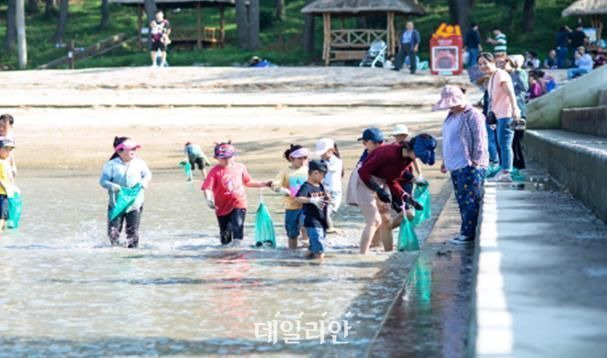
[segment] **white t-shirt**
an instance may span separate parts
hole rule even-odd
[[[334,155],[328,160],[323,160],[327,164],[328,170],[323,181],[323,185],[330,191],[335,192],[342,192],[342,182],[341,182],[343,167],[343,161]]]

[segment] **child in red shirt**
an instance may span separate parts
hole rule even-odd
[[[220,228],[220,237],[222,245],[226,245],[235,240],[242,240],[247,205],[245,187],[255,188],[270,187],[271,181],[263,182],[253,181],[244,164],[235,162],[233,158],[235,154],[235,149],[231,143],[223,143],[217,144],[214,151],[214,157],[219,162],[211,169],[202,186],[207,203],[210,208],[215,210]],[[234,245],[238,245],[241,241],[234,241]]]

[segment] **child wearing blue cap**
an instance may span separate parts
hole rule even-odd
[[[301,186],[296,197],[297,202],[303,204],[304,218],[304,226],[308,235],[310,242],[308,258],[319,259],[324,258],[324,243],[328,226],[327,219],[328,214],[327,212],[331,199],[329,194],[322,183],[325,176],[328,171],[327,165],[323,162],[319,160],[313,160],[309,162],[308,180]]]

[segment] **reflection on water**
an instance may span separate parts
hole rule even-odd
[[[356,255],[362,219],[357,210],[345,208],[336,219],[346,233],[342,236],[331,236],[327,260],[321,263],[302,260],[303,251],[293,252],[287,250],[282,221],[280,198],[269,194],[263,198],[270,207],[277,230],[279,249],[251,249],[253,215],[248,215],[245,244],[239,249],[220,248],[215,215],[204,205],[198,184],[184,183],[181,175],[157,175],[147,195],[142,223],[141,249],[110,248],[106,235],[106,195],[93,176],[45,177],[31,175],[18,178],[25,199],[21,231],[4,233],[0,244],[0,355],[52,354],[238,354],[248,352],[307,352],[324,349],[314,340],[304,340],[300,345],[268,344],[265,337],[255,337],[255,324],[269,321],[278,313],[284,317],[301,317],[302,324],[319,320],[341,320],[350,311],[353,328],[347,342],[354,356],[371,340],[398,287],[406,276],[407,262],[413,263],[413,255],[400,253],[392,256],[381,252],[364,257]],[[249,213],[254,213],[258,200],[258,191],[250,191]],[[386,270],[388,257],[398,269]]]

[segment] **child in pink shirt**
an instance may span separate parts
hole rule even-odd
[[[271,181],[263,182],[253,181],[244,164],[235,162],[233,158],[235,154],[235,149],[230,142],[217,144],[214,151],[214,157],[219,162],[211,169],[202,186],[207,203],[210,208],[215,210],[220,228],[220,238],[223,245],[230,244],[234,239],[234,245],[238,245],[243,238],[244,234],[244,224],[247,206],[245,187],[255,188],[270,187]]]

